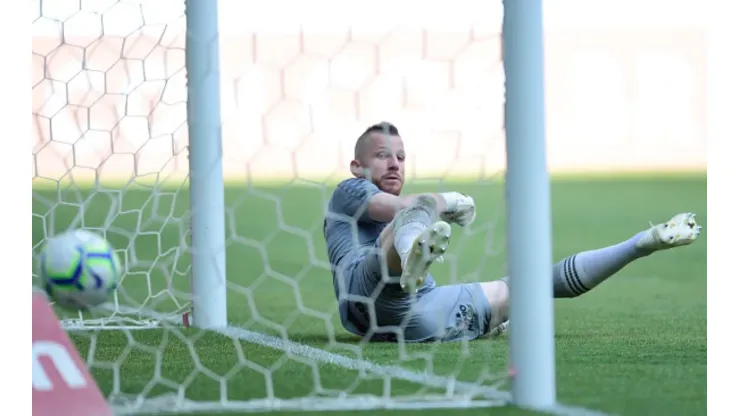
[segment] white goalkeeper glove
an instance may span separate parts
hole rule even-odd
[[[446,209],[439,217],[444,221],[450,223],[454,223],[464,227],[468,226],[475,220],[476,214],[475,201],[470,197],[457,192],[449,192],[440,194],[446,203]]]

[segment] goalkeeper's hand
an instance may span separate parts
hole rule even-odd
[[[441,193],[441,195],[446,204],[446,209],[440,216],[441,219],[449,223],[454,223],[464,227],[469,225],[476,219],[476,212],[475,203],[472,197],[456,192]]]

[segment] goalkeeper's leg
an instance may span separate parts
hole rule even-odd
[[[409,312],[422,296],[434,288],[434,282],[428,271],[431,264],[442,257],[448,246],[451,230],[447,222],[437,221],[437,204],[434,196],[420,195],[412,205],[398,213],[391,224],[383,230],[372,249],[363,249],[344,264],[339,277],[335,279],[335,289],[340,302],[340,313],[344,326],[352,332],[364,335],[370,328],[387,327],[374,332],[393,333],[403,337],[407,328],[428,326],[426,322],[416,322]],[[427,329],[413,332],[412,339],[427,338]],[[476,286],[479,304],[487,308],[485,298],[480,288]]]
[[[477,338],[489,332],[491,313],[490,301],[484,292],[481,283],[460,284],[436,287],[432,284],[424,285],[417,291],[409,293],[392,281],[386,284],[383,256],[372,252],[359,258],[346,268],[343,273],[346,290],[343,295],[339,295],[340,316],[343,326],[349,331],[375,341],[394,341],[415,342],[469,340]],[[431,276],[427,274],[426,279],[432,280]],[[506,286],[502,281],[497,283]]]
[[[665,223],[659,224],[637,234],[625,241],[615,245],[599,249],[577,253],[562,260],[553,266],[553,290],[555,298],[571,298],[583,295],[634,261],[659,251],[690,244],[700,235],[701,226],[697,225],[694,214],[683,213],[676,215]],[[508,288],[509,276],[499,280],[480,283],[492,309],[491,327],[494,332],[499,332],[508,325]]]
[[[384,230],[380,237],[380,245],[385,254],[389,273],[398,277],[398,282],[403,290],[409,293],[414,293],[421,288],[429,275],[428,270],[431,264],[442,259],[442,255],[446,252],[451,234],[451,229],[448,223],[438,220],[436,199],[428,195],[420,195],[412,205],[398,213],[389,227]]]
[[[398,213],[393,220],[381,233],[372,252],[363,256],[362,263],[370,284],[374,286],[380,279],[381,275],[387,276],[387,283],[398,284],[405,292],[414,293],[423,286],[431,284],[431,278],[427,272],[432,263],[442,260],[442,256],[448,248],[451,231],[450,224],[438,220],[436,199],[430,195],[423,194],[418,196],[412,205]]]

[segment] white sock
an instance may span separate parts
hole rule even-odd
[[[405,264],[408,256],[411,251],[414,240],[427,228],[431,225],[437,209],[436,201],[433,197],[426,195],[420,195],[414,203],[414,204],[398,213],[394,219],[393,223],[394,231],[394,245],[398,253],[401,260],[402,268]]]
[[[405,266],[407,258],[412,248],[414,241],[430,224],[420,221],[410,221],[401,225],[395,229],[394,238],[394,244],[401,260],[402,267]]]
[[[646,233],[641,232],[627,240],[615,245],[599,249],[582,252],[572,255],[560,261],[553,266],[553,280],[554,298],[570,298],[579,296],[589,291],[622,269],[630,263],[651,253],[651,251],[638,249],[636,244]],[[508,276],[501,279],[508,285],[510,280]]]
[[[554,296],[558,298],[563,297],[574,297],[582,295],[595,287],[622,269],[633,261],[650,254],[650,251],[637,249],[636,243],[646,233],[642,231],[630,239],[615,245],[599,249],[578,253],[560,261],[553,267],[554,283]]]

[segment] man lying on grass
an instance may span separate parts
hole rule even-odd
[[[427,270],[436,261],[440,261],[448,246],[452,223],[466,228],[476,218],[475,203],[471,197],[455,192],[400,196],[404,183],[405,150],[398,129],[390,123],[381,123],[370,127],[358,138],[350,168],[353,178],[342,181],[331,195],[324,224],[324,232],[342,324],[349,332],[375,340],[411,342],[470,340],[489,334],[497,335],[508,327],[509,302],[508,277],[486,282],[438,286]],[[696,223],[694,214],[682,213],[661,224],[653,226],[616,245],[571,255],[553,266],[553,289],[555,298],[570,298],[584,294],[632,262],[658,251],[690,244],[699,236],[701,229]]]

